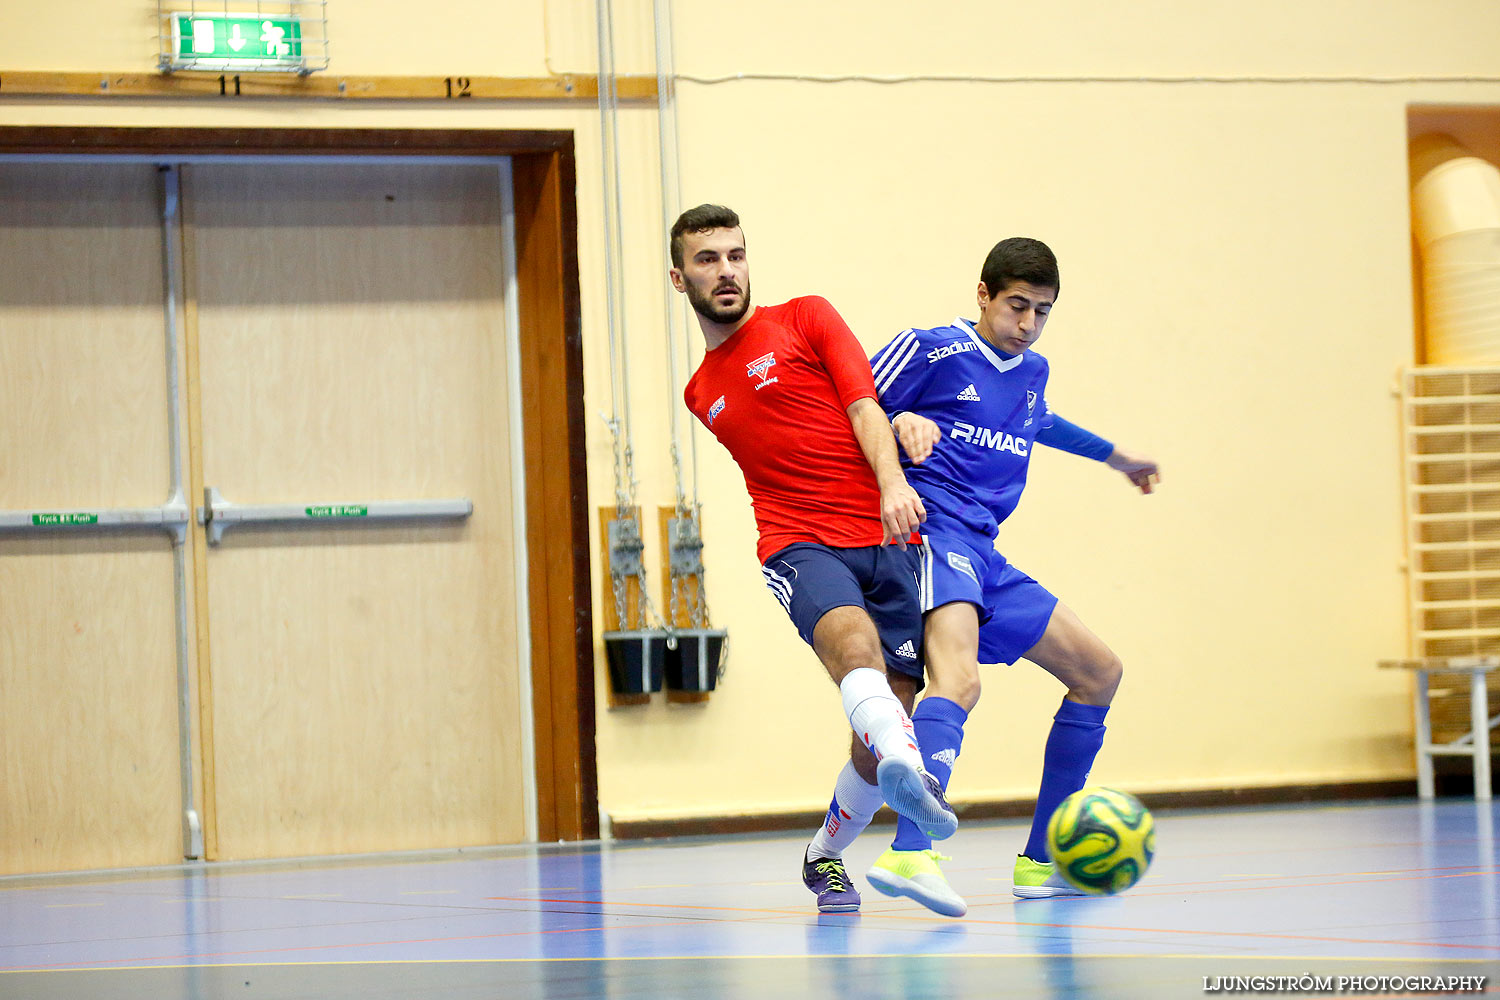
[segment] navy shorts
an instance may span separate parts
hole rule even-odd
[[[1042,638],[1058,601],[1043,585],[1014,567],[994,548],[993,541],[965,526],[931,514],[922,527],[921,601],[924,613],[948,603],[964,600],[977,606],[980,620],[978,662],[1012,664]]]
[[[771,555],[762,567],[766,584],[790,616],[802,639],[812,646],[814,628],[825,613],[843,606],[863,607],[869,614],[877,628],[887,668],[915,679],[919,690],[923,685],[922,614],[918,590],[920,551],[914,544],[904,550],[894,545],[836,548],[810,543],[796,543]]]

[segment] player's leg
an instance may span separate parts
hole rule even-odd
[[[980,682],[977,655],[980,612],[974,602],[983,599],[977,577],[983,571],[985,557],[975,540],[931,524],[923,545],[921,573],[924,608],[924,657],[929,687],[911,717],[926,767],[946,790],[962,744],[964,724],[979,698]],[[888,895],[905,895],[944,915],[963,916],[967,904],[949,885],[937,863],[942,858],[932,848],[932,839],[918,826],[899,818],[894,842],[866,873],[873,886]]]
[[[999,558],[988,540],[934,517],[918,551],[919,596],[923,612],[923,655],[927,687],[912,716],[925,765],[946,790],[954,765],[961,751],[964,726],[979,697],[981,688],[978,655],[980,621],[989,619],[988,596],[979,581],[988,577],[987,561]],[[924,832],[909,824],[898,824],[897,847],[924,850],[932,847]]]
[[[962,601],[945,605],[927,614],[925,632],[925,657],[930,684],[912,717],[925,765],[946,791],[954,765],[961,750],[963,726],[979,695],[978,663],[976,657],[978,613],[974,605]],[[932,839],[918,826],[898,817],[897,833],[889,849],[876,860],[865,876],[882,893],[909,897],[941,915],[959,917],[967,912],[967,903],[949,884],[938,863],[945,858],[933,849]]]
[[[888,682],[879,637],[874,623],[863,606],[839,606],[824,613],[813,630],[813,647],[832,680],[838,685],[852,730],[883,764],[887,759],[904,761],[913,770],[921,770],[921,759],[913,733],[911,721]]]
[[[856,769],[852,762],[846,762],[836,780],[834,792],[824,823],[805,850],[802,871],[804,884],[816,896],[819,912],[851,912],[859,909],[861,899],[843,864],[842,853],[871,821],[883,802],[883,797],[874,779],[874,757],[858,737],[853,737],[853,753],[860,754],[870,762],[870,779],[866,780]]]
[[[878,761],[859,736],[851,738],[850,758],[841,771],[836,781],[834,795],[823,825],[809,844],[806,855],[808,861],[840,858],[843,852],[868,826],[884,801],[878,786],[877,769]],[[887,679],[909,716],[914,706],[918,682],[904,674],[889,673]]]
[[[851,728],[873,749],[877,757],[903,759],[913,768],[921,768],[909,717],[887,684],[881,638],[864,604],[865,597],[854,565],[865,549],[837,550],[821,545],[797,543],[769,557],[762,569],[767,585],[782,604],[802,637],[814,650],[831,679],[839,686]],[[920,630],[920,622],[912,624],[913,631]]]
[[[875,755],[877,782],[883,798],[899,814],[908,818],[939,839],[950,837],[958,824],[939,784],[925,769],[909,715],[892,690],[890,677],[903,672],[921,678],[922,620],[917,584],[918,552],[880,546],[837,551],[861,586],[861,606],[833,608],[817,624],[813,633],[814,647],[831,675],[838,682],[853,731]]]
[[[977,656],[978,636],[978,609],[968,601],[955,601],[928,612],[924,625],[924,656],[930,681],[924,696],[912,714],[914,728],[924,759],[924,765],[946,790],[962,744],[964,724],[979,698],[980,684]],[[915,824],[898,820],[897,831],[892,847],[898,851],[925,851],[932,848],[931,838]]]
[[[899,650],[918,664],[921,622],[915,595],[915,581],[908,572],[911,606],[904,619],[885,620],[882,635],[865,605],[867,585],[879,556],[878,550],[833,550],[822,546],[794,545],[768,559],[764,569],[766,580],[841,691],[844,706],[856,739],[872,762],[878,757],[872,777],[880,783],[873,794],[857,772],[841,774],[830,809],[828,821],[804,857],[804,880],[819,896],[820,908],[854,909],[859,901],[837,859],[843,845],[867,823],[884,799],[900,813],[913,815],[942,836],[950,835],[957,823],[936,782],[923,770],[908,712],[893,693],[884,673],[887,663],[900,661]],[[852,808],[849,837],[839,836],[839,830]]]
[[[1084,787],[1105,736],[1105,718],[1122,676],[1121,660],[1065,605],[1057,603],[1043,637],[1023,655],[1063,682],[1068,691],[1055,716],[1045,747],[1043,771],[1028,842],[1016,865],[1015,892],[1026,899],[1077,893],[1055,874],[1047,847],[1046,829],[1052,813],[1064,798]]]
[[[823,824],[810,843],[806,852],[806,860],[813,861],[841,858],[843,852],[868,826],[884,801],[877,783],[877,759],[858,735],[851,737],[850,759],[845,764],[836,781],[834,794]],[[918,687],[916,680],[907,675],[892,672],[887,675],[893,692],[910,716]]]
[[[920,574],[920,553],[916,548],[879,550],[857,564],[866,606],[879,636],[889,686],[909,716],[923,681],[921,659],[921,603],[916,582]],[[832,893],[822,890],[823,878],[831,873],[842,881],[843,871],[832,867],[872,819],[885,797],[878,786],[881,762],[857,734],[851,744],[850,760],[841,773],[824,823],[808,847],[804,862],[804,881],[818,894],[820,911],[842,903],[854,892]],[[902,820],[915,828],[924,829],[903,816]]]

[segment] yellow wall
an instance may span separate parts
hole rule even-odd
[[[1070,603],[1125,658],[1127,674],[1094,778],[1141,791],[1391,778],[1413,774],[1406,680],[1374,670],[1374,660],[1407,650],[1394,374],[1413,354],[1405,128],[1408,104],[1500,104],[1492,41],[1500,32],[1500,8],[1488,1],[1324,0],[1202,5],[1194,0],[1071,0],[1023,9],[968,0],[937,6],[769,1],[733,8],[677,1],[675,19],[683,202],[725,201],[745,218],[759,302],[816,292],[833,300],[871,350],[905,326],[938,324],[971,309],[979,261],[995,239],[1021,233],[1047,240],[1060,256],[1065,289],[1041,347],[1055,368],[1051,396],[1061,414],[1163,462],[1163,492],[1141,499],[1105,468],[1042,450],[1022,510],[1003,528],[1001,548]],[[728,674],[709,704],[604,710],[602,676],[598,730],[601,808],[616,820],[821,807],[847,746],[835,692],[759,580],[750,511],[738,473],[711,437],[697,442],[711,609],[732,636]],[[5,98],[0,84],[0,124],[221,125],[574,128],[577,132],[591,499],[613,503],[610,442],[598,413],[610,410],[598,115],[590,106]],[[330,0],[330,73],[529,76],[593,69],[593,5],[561,0],[447,4],[449,15],[409,21],[409,3]],[[640,503],[649,511],[673,499],[667,408],[680,404],[664,373],[665,284],[654,106],[621,110],[631,401]],[[1021,797],[1034,791],[1043,736],[1061,690],[1034,667],[990,668],[955,780],[953,798]],[[155,25],[111,0],[77,0],[13,13],[0,40],[0,70],[149,71],[155,62]],[[619,71],[653,73],[650,4],[616,5]],[[65,51],[54,17],[92,26]],[[657,566],[655,529],[648,529],[648,566]]]

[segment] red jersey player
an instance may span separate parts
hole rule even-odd
[[[938,782],[924,770],[909,716],[885,679],[888,668],[922,681],[918,550],[905,544],[926,512],[902,473],[890,424],[879,405],[867,354],[837,312],[824,299],[804,296],[773,307],[752,304],[743,231],[737,214],[723,206],[703,205],[683,213],[671,229],[671,281],[689,299],[705,338],[706,355],[685,389],[686,405],[729,451],[744,475],[759,530],[758,554],[767,584],[839,688],[855,739],[855,753],[838,780],[826,823],[804,856],[804,882],[817,894],[820,911],[857,910],[860,901],[836,851],[819,844],[849,816],[873,815],[882,799],[937,838],[950,836],[958,824]]]

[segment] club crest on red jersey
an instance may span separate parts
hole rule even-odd
[[[752,361],[747,364],[747,377],[757,377],[761,380],[754,387],[758,390],[779,381],[777,378],[769,377],[769,371],[776,363],[773,351],[768,353]]]

